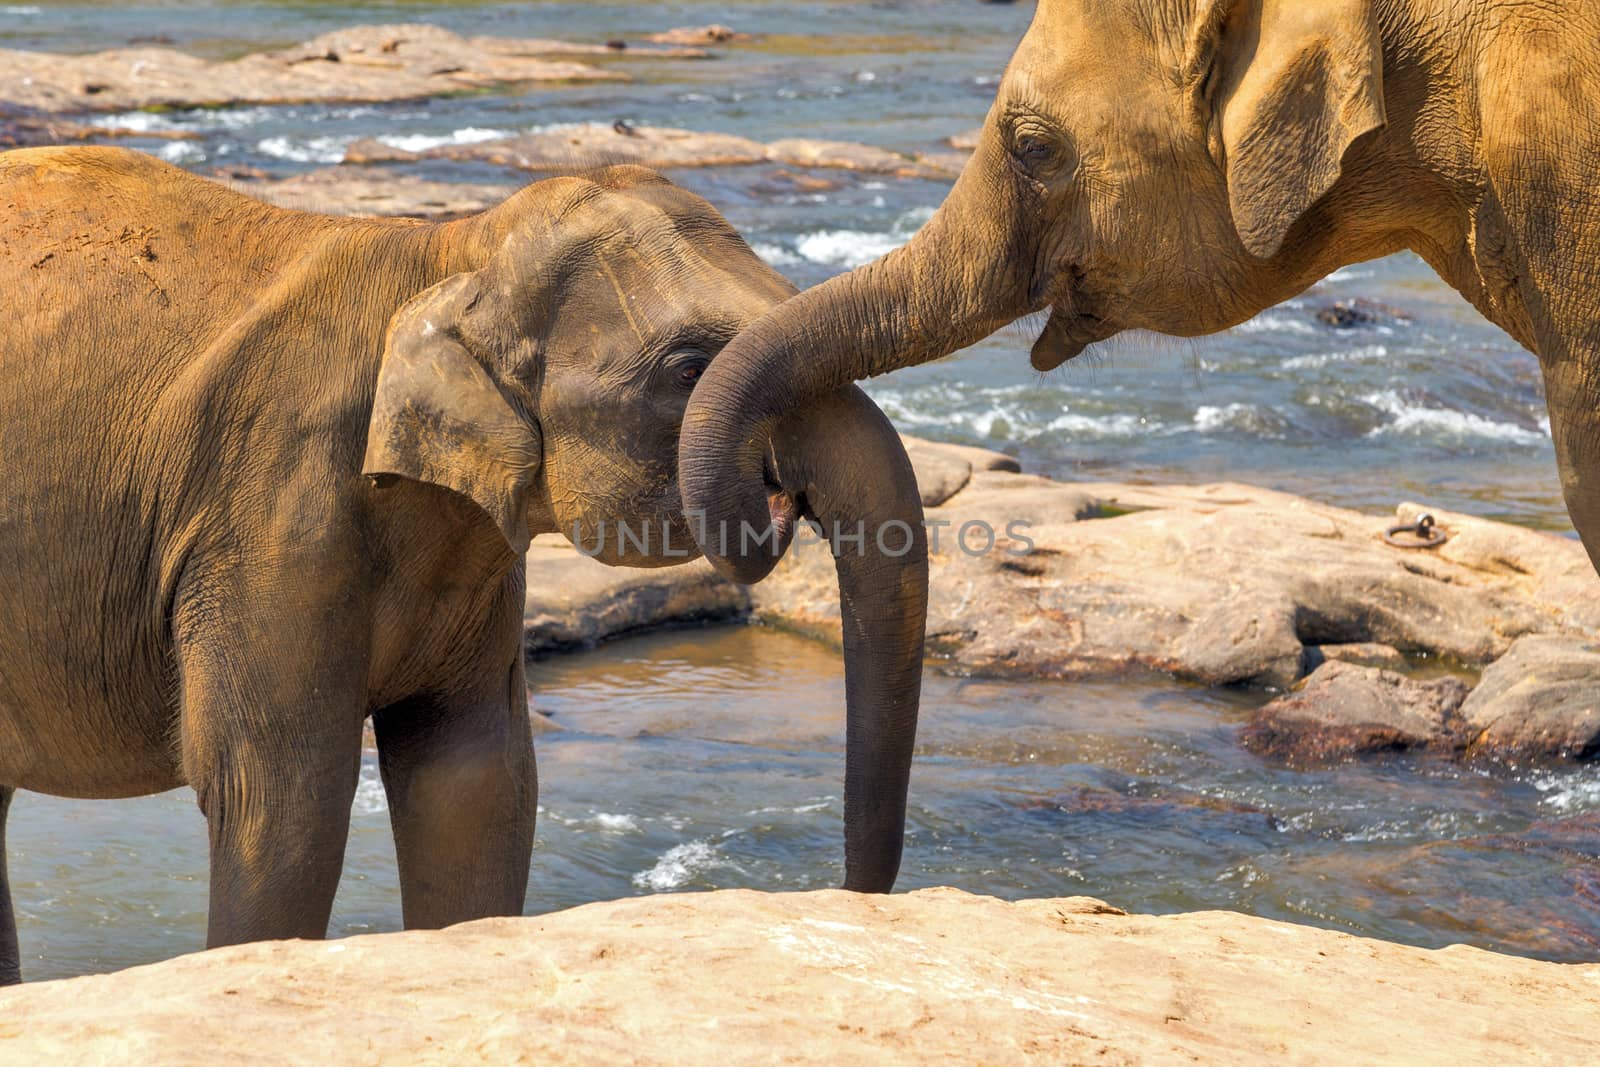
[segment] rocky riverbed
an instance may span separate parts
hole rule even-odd
[[[1244,741],[1274,758],[1302,763],[1414,747],[1456,757],[1584,759],[1600,753],[1600,582],[1581,546],[1570,539],[1441,510],[1430,511],[1445,541],[1432,549],[1397,547],[1383,535],[1429,509],[1405,502],[1390,516],[1368,515],[1242,484],[1174,486],[1058,482],[1021,473],[1005,454],[908,438],[932,533],[929,651],[938,668],[960,674],[1009,678],[1102,679],[1158,672],[1212,686],[1304,687],[1262,709]],[[838,643],[838,612],[831,546],[804,533],[770,579],[746,590],[722,581],[703,561],[658,571],[615,571],[586,558],[559,536],[539,538],[529,556],[526,625],[530,653],[563,649],[665,625],[744,617]]]
[[[944,888],[885,898],[830,891],[795,894],[731,891],[599,903],[536,918],[486,920],[441,931],[373,935],[331,943],[277,942],[217,950],[117,973],[0,991],[0,1056],[9,1062],[210,1064],[221,1058],[250,1062],[733,1063],[1109,1063],[1347,1064],[1397,1061],[1449,1065],[1587,1061],[1600,1037],[1600,966],[1543,963],[1462,947],[1430,951],[1224,912],[1141,917],[1084,897],[1004,902]]]

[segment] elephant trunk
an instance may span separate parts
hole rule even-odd
[[[992,166],[975,157],[937,213],[904,248],[786,301],[741,332],[714,360],[691,397],[680,445],[680,479],[686,512],[697,517],[703,551],[720,572],[736,581],[753,584],[769,572],[778,557],[772,552],[746,552],[744,531],[765,532],[772,521],[769,496],[763,485],[764,462],[773,426],[779,418],[848,383],[934,359],[976,342],[1030,309],[1026,280],[1016,280],[1014,238],[982,220],[1006,217],[996,199],[1011,196],[1004,184],[991,180]]]
[[[900,865],[907,794],[919,706],[927,599],[928,559],[921,503],[914,473],[895,429],[863,392],[850,386],[777,423],[772,434],[777,479],[833,541],[843,630],[847,711],[846,779],[844,792],[846,865],[844,888],[864,892],[889,892]]]

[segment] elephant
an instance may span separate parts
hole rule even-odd
[[[1002,79],[973,153],[938,211],[905,247],[797,296],[748,328],[724,350],[691,400],[679,456],[686,505],[723,522],[760,515],[760,455],[776,417],[839,385],[942,357],[1022,317],[1050,309],[1030,362],[1044,373],[1126,328],[1193,337],[1234,326],[1346,265],[1411,248],[1484,314],[1540,359],[1564,501],[1592,562],[1600,569],[1600,124],[1600,6],[1572,0],[1535,4],[1498,0],[1042,0]],[[772,565],[756,554],[722,553],[707,552],[720,571],[753,582]]]
[[[134,151],[84,146],[0,153],[0,284],[10,299],[0,336],[0,828],[15,790],[115,799],[191,785],[209,829],[208,945],[325,934],[343,857],[366,720],[371,721],[396,844],[404,925],[425,928],[523,911],[538,790],[521,643],[526,551],[531,536],[560,531],[606,563],[645,567],[697,556],[676,480],[676,446],[688,397],[729,338],[794,292],[706,202],[642,168],[616,167],[534,183],[487,212],[448,223],[320,216],[273,207]],[[846,889],[888,892],[898,872],[920,685],[926,589],[926,545],[889,557],[870,546],[838,557],[847,680]],[[921,502],[899,437],[866,396],[853,388],[834,392],[782,423],[768,469],[775,521],[904,522],[921,531]],[[20,981],[16,930],[0,832],[0,984]]]

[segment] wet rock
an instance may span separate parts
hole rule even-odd
[[[1466,733],[1459,710],[1469,691],[1461,680],[1449,677],[1423,682],[1390,671],[1343,662],[1325,662],[1292,692],[1261,707],[1241,735],[1242,744],[1255,753],[1299,767],[1324,765],[1375,752],[1427,749],[1448,753],[1465,747]]]
[[[1350,329],[1410,322],[1409,317],[1396,308],[1363,298],[1347,302],[1337,302],[1316,310],[1315,317],[1319,323],[1337,329]]]
[[[332,942],[284,941],[225,948],[111,974],[0,990],[0,1039],[13,1062],[68,1064],[136,1060],[176,1065],[260,1059],[301,1062],[771,1063],[869,1062],[890,1065],[972,1060],[978,1034],[985,1060],[1012,1063],[1282,1063],[1285,1048],[1306,1063],[1367,1063],[1393,1060],[1397,1049],[1438,1050],[1453,1062],[1587,1061],[1600,1008],[1600,966],[1555,964],[1461,947],[1430,951],[1224,911],[1141,917],[1086,897],[1006,902],[944,888],[890,896],[825,891],[776,895],[743,890],[649,896],[595,904],[539,917],[490,919],[439,930],[368,935]],[[351,997],[352,988],[383,989],[383,997]]]
[[[167,141],[198,140],[200,135],[186,131],[138,131],[81,124],[56,116],[25,112],[0,113],[0,149],[40,146],[124,138],[154,139]]]
[[[719,23],[696,27],[680,27],[653,34],[645,39],[654,43],[673,45],[716,45],[753,40],[751,35],[739,32]]]
[[[1475,754],[1515,758],[1592,758],[1600,755],[1600,644],[1591,637],[1533,636],[1520,638],[1507,653],[1487,669],[1460,712],[1474,733],[1472,749]]]
[[[1386,546],[1381,533],[1393,521],[1246,485],[1154,486],[1061,483],[1004,472],[974,472],[965,488],[927,516],[939,525],[932,559],[929,629],[933,646],[957,670],[988,674],[1079,678],[1155,670],[1212,685],[1245,683],[1286,687],[1304,674],[1308,647],[1371,642],[1469,664],[1484,665],[1503,654],[1517,637],[1538,633],[1591,635],[1600,632],[1600,583],[1579,544],[1565,538],[1432,509],[1451,539],[1442,548],[1422,553]],[[769,580],[752,589],[757,617],[836,641],[839,619],[827,546],[798,544]],[[1421,509],[1406,503],[1397,512],[1406,521]]]
[[[230,172],[221,176],[237,179],[231,183],[242,192],[285,208],[326,214],[417,217],[440,221],[474,214],[496,206],[517,190],[515,186],[432,181],[379,169],[337,165],[282,180]]]
[[[587,123],[465,144],[443,145],[414,153],[370,139],[357,140],[347,148],[344,162],[365,164],[435,159],[482,162],[531,172],[572,171],[614,164],[635,164],[659,169],[764,164],[839,169],[898,177],[944,177],[948,174],[893,151],[861,144],[796,138],[782,139],[769,145],[739,136],[666,127],[635,126],[621,123]]]
[[[126,110],[151,107],[207,107],[246,103],[371,102],[417,99],[507,84],[626,79],[626,74],[551,55],[605,51],[597,46],[576,46],[551,41],[464,37],[424,23],[356,27],[325,34],[292,48],[216,63],[170,49],[149,47],[125,48],[86,55],[0,50],[0,107],[28,107],[52,113]]]

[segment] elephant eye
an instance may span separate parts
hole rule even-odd
[[[682,389],[691,390],[702,375],[709,363],[710,357],[702,351],[692,349],[675,352],[669,357],[665,368],[671,382]]]

